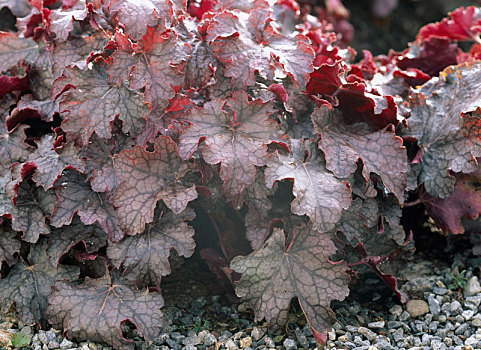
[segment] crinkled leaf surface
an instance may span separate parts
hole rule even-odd
[[[460,41],[465,40],[479,40],[479,36],[481,32],[481,8],[474,6],[470,6],[466,8],[459,8],[449,14],[450,18],[445,18],[439,22],[429,24],[421,28],[416,38],[419,42],[431,37],[446,37],[451,39]]]
[[[158,28],[150,28],[144,36],[142,40],[143,48],[138,52],[134,52],[119,50],[114,53],[112,57],[112,62],[108,70],[111,80],[120,85],[125,80],[129,80],[131,89],[140,89],[145,87],[145,100],[151,104],[153,108],[165,108],[168,104],[169,99],[173,98],[175,94],[175,89],[183,85],[184,80],[184,76],[179,66],[183,61],[187,61],[190,50],[189,46],[181,42],[173,32],[165,34]]]
[[[240,281],[236,283],[236,294],[245,299],[256,313],[256,321],[265,318],[267,323],[281,325],[287,321],[287,315],[291,299],[297,297],[309,323],[313,330],[322,333],[330,329],[335,321],[334,314],[330,308],[331,300],[343,300],[349,293],[348,284],[350,279],[347,273],[348,268],[344,262],[333,263],[328,258],[337,251],[329,233],[323,233],[315,232],[310,225],[295,227],[292,241],[287,241],[284,231],[276,228],[265,244],[258,250],[245,257],[235,257],[229,266],[237,272],[242,274]]]
[[[120,227],[118,216],[112,205],[107,201],[104,193],[98,193],[93,191],[85,177],[75,171],[71,170],[65,172],[55,185],[55,192],[58,198],[55,208],[50,220],[51,225],[58,228],[70,224],[75,214],[78,215],[84,224],[89,225],[97,222],[106,233],[111,241],[119,241],[124,235]]]
[[[107,241],[107,237],[103,230],[98,225],[85,225],[78,219],[74,219],[70,225],[57,229],[53,229],[49,237],[49,242],[47,252],[50,262],[53,266],[57,266],[59,263],[61,258],[74,246],[81,242],[84,245],[86,253],[92,253],[97,251],[101,247],[105,246]]]
[[[244,13],[226,11],[215,17],[208,29],[208,41],[213,42],[214,51],[218,58],[226,64],[226,76],[232,78],[235,86],[241,87],[255,84],[255,72],[259,72],[263,76],[273,79],[273,72],[275,68],[279,68],[294,79],[301,87],[305,87],[309,74],[313,69],[312,62],[314,58],[314,52],[306,38],[300,35],[293,37],[288,37],[280,34],[276,28],[268,22],[269,11],[265,9],[254,9],[248,15]]]
[[[4,7],[8,7],[14,16],[18,17],[22,17],[27,16],[30,12],[31,8],[28,2],[28,0],[0,0],[0,9]]]
[[[215,99],[206,103],[203,108],[195,108],[187,119],[191,125],[181,135],[179,145],[180,156],[184,159],[189,159],[197,149],[200,140],[205,139],[202,151],[203,159],[210,164],[216,164],[221,162],[221,177],[224,181],[224,190],[228,195],[235,196],[242,192],[245,186],[254,182],[256,174],[256,166],[262,166],[266,164],[267,154],[267,144],[280,138],[281,133],[279,125],[268,117],[272,112],[272,107],[270,103],[264,103],[260,100],[248,101],[248,95],[244,92],[236,92],[232,98],[227,100],[226,107],[223,100]],[[232,113],[226,111],[228,107]]]
[[[380,176],[386,189],[396,195],[400,203],[404,203],[404,194],[407,184],[407,173],[409,168],[406,150],[403,146],[402,139],[396,136],[393,131],[385,128],[374,132],[366,129],[362,124],[346,125],[342,122],[342,117],[324,105],[313,112],[311,116],[314,126],[314,130],[322,136],[318,147],[324,152],[326,159],[326,168],[333,172],[338,178],[347,178],[356,171],[358,159],[362,161],[363,167],[363,176],[367,181],[371,172]]]
[[[146,340],[151,340],[158,334],[163,323],[163,316],[160,310],[164,304],[162,296],[158,293],[151,293],[146,290],[142,291],[136,291],[123,284],[112,281],[108,275],[98,279],[92,279],[87,276],[83,284],[73,285],[65,281],[60,281],[55,284],[53,293],[49,300],[47,311],[48,320],[56,329],[64,329],[68,337],[73,340],[88,340],[108,343],[116,349],[134,349],[134,344],[122,337],[121,324],[127,320],[132,322],[136,327],[138,332],[143,335]]]
[[[0,73],[5,71],[20,63],[18,62],[24,61],[28,63],[32,62],[39,56],[39,51],[37,43],[31,38],[22,38],[12,33],[0,32]]]
[[[267,197],[273,195],[277,185],[272,188],[267,187],[263,171],[257,171],[256,181],[252,184],[247,186],[246,189],[233,204],[234,208],[238,210],[242,208],[243,203],[246,203],[249,209],[245,217],[246,231],[246,237],[254,250],[259,249],[263,244],[269,232],[271,219],[271,215],[270,211],[272,207],[271,200]]]
[[[177,145],[167,136],[160,136],[155,140],[153,153],[148,151],[143,147],[136,146],[132,149],[120,152],[114,159],[114,169],[119,180],[123,181],[117,188],[113,199],[113,203],[117,211],[122,229],[127,233],[133,235],[143,231],[146,223],[152,222],[157,201],[162,200],[174,213],[178,214],[184,210],[189,202],[197,198],[196,186],[188,187],[181,182],[182,178],[188,171],[193,170],[193,165],[180,159],[178,155]]]
[[[39,323],[44,326],[47,324],[45,314],[47,306],[47,300],[51,292],[51,288],[57,280],[66,279],[74,280],[78,278],[79,271],[77,267],[59,265],[58,268],[51,264],[46,252],[47,246],[47,240],[45,239],[33,246],[28,258],[28,262],[21,260],[16,264],[6,277],[0,280],[0,308],[2,312],[6,312],[14,302],[21,320],[25,324]]]
[[[112,193],[117,186],[119,182],[113,168],[113,162],[114,152],[123,148],[127,148],[128,143],[128,139],[122,136],[122,134],[117,134],[111,139],[102,139],[94,134],[91,138],[90,142],[82,149],[81,154],[86,160],[87,171],[90,173],[90,177],[92,189],[97,192],[107,192]]]
[[[14,163],[26,161],[28,157],[35,149],[24,142],[26,138],[25,133],[26,126],[19,126],[10,132],[8,132],[4,122],[0,122],[0,174],[2,175],[6,174]]]
[[[294,183],[293,192],[295,198],[291,205],[292,212],[298,215],[302,215],[307,214],[313,222],[314,229],[324,232],[332,229],[341,217],[343,211],[349,208],[351,204],[351,192],[347,183],[338,179],[330,172],[326,168],[323,160],[317,152],[313,143],[306,141],[307,149],[302,141],[292,139],[291,154],[284,155],[277,152],[269,158],[265,171],[266,185],[270,188],[275,181],[280,181],[284,179],[292,179]],[[309,156],[305,159],[306,151],[310,151]]]
[[[85,5],[85,0],[83,0],[78,2],[73,8],[67,10],[65,9],[60,9],[52,10],[48,16],[49,20],[48,23],[50,31],[55,34],[55,38],[56,42],[63,42],[67,40],[69,33],[73,30],[75,21],[82,21],[87,17],[88,13],[87,9]]]
[[[194,252],[195,244],[193,227],[187,225],[186,220],[194,220],[195,214],[192,209],[188,208],[180,214],[176,215],[169,211],[161,213],[154,218],[154,222],[146,226],[146,230],[141,234],[133,236],[126,236],[121,242],[114,244],[109,244],[107,251],[107,255],[112,262],[114,266],[118,268],[122,265],[125,267],[124,277],[128,280],[134,282],[138,288],[144,288],[150,286],[159,286],[162,276],[168,275],[171,271],[169,261],[170,250],[174,248],[179,256],[190,257]]]
[[[40,234],[47,235],[50,233],[50,228],[45,220],[51,213],[52,205],[52,201],[55,196],[52,192],[48,191],[48,193],[39,187],[35,187],[30,181],[22,181],[18,188],[18,195],[15,201],[15,206],[11,206],[12,228],[16,231],[23,232],[22,239],[27,242],[32,243],[37,242]]]
[[[171,22],[171,18],[173,14],[173,6],[171,1],[167,0],[111,0],[110,2],[109,9],[119,23],[125,30],[127,34],[135,40],[139,40],[146,32],[148,27],[155,27],[159,21],[160,23],[161,31],[166,31],[166,25]]]
[[[428,193],[434,196],[444,198],[448,197],[454,189],[455,178],[451,175],[449,171],[470,173],[476,169],[476,162],[473,158],[481,155],[481,102],[481,63],[466,64],[448,68],[441,73],[439,78],[432,79],[411,95],[410,102],[411,116],[408,120],[408,128],[404,134],[417,140],[419,145],[422,168],[418,178],[418,183],[424,185]]]
[[[4,261],[11,266],[17,262],[17,258],[13,255],[20,252],[21,245],[20,241],[16,237],[16,232],[13,231],[7,228],[2,225],[0,228],[0,267]]]
[[[481,213],[480,179],[478,171],[478,176],[460,174],[456,176],[456,182],[453,191],[449,197],[445,198],[439,198],[433,197],[426,193],[422,198],[423,202],[426,206],[427,212],[434,220],[439,227],[454,234],[459,234],[464,233],[465,229],[462,223],[463,218],[472,220],[476,220]]]
[[[53,68],[52,66],[54,77],[60,77],[67,66],[73,67],[77,67],[82,70],[86,70],[87,66],[88,60],[92,55],[101,53],[108,42],[108,39],[103,32],[96,32],[91,35],[78,38],[74,37],[64,42],[59,42],[54,45],[52,54]]]
[[[117,116],[123,122],[122,131],[135,136],[139,133],[144,124],[148,109],[141,94],[124,86],[114,86],[109,81],[108,75],[102,67],[95,66],[91,69],[83,70],[76,68],[67,68],[64,72],[64,77],[57,79],[54,83],[54,90],[60,90],[64,87],[72,85],[76,88],[70,88],[66,94],[61,97],[60,110],[69,112],[67,116],[62,123],[62,129],[79,136],[83,144],[87,144],[91,135],[95,132],[99,137],[109,139],[112,135],[112,128],[111,124]]]
[[[58,101],[53,101],[49,99],[40,101],[35,99],[31,94],[23,95],[16,107],[15,112],[21,112],[31,110],[36,111],[40,116],[42,120],[48,122],[53,122],[54,114],[59,112],[59,106]]]
[[[75,169],[81,172],[85,172],[85,161],[79,157],[79,149],[72,143],[68,143],[54,149],[55,136],[48,134],[43,137],[37,145],[38,149],[29,156],[29,160],[36,165],[36,170],[33,179],[37,185],[41,186],[46,190],[52,187],[54,183],[61,175],[65,169]]]

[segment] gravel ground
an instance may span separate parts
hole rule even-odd
[[[449,266],[442,261],[422,260],[417,255],[407,264],[403,274],[403,287],[412,298],[406,306],[400,305],[391,292],[373,275],[368,275],[358,282],[359,288],[354,288],[347,301],[332,303],[338,320],[328,335],[327,349],[381,350],[394,349],[440,350],[447,349],[464,350],[481,349],[481,288],[478,280],[479,260],[467,260],[459,254]],[[317,345],[301,312],[296,312],[295,306],[284,332],[272,335],[264,324],[254,324],[252,312],[232,297],[209,295],[208,286],[212,281],[192,278],[188,281],[169,281],[164,289],[166,304],[164,311],[166,322],[163,332],[153,341],[147,342],[141,340],[132,330],[126,329],[124,335],[136,342],[136,349],[176,350],[213,349],[217,350],[254,349],[314,349]],[[39,330],[36,326],[22,325],[13,313],[0,316],[0,345],[3,338],[18,332],[32,336],[29,345],[25,348],[38,350],[57,349],[106,350],[113,349],[103,344],[88,342],[75,343],[66,339],[56,330]],[[464,270],[467,283],[463,291],[453,285],[453,276]]]

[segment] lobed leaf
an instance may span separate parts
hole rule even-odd
[[[95,65],[93,68],[85,71],[78,68],[66,68],[63,77],[55,81],[53,89],[60,91],[65,88],[70,88],[66,94],[61,97],[60,111],[68,111],[68,114],[62,123],[62,129],[73,134],[81,139],[82,144],[87,144],[94,131],[99,137],[109,139],[112,135],[112,123],[117,116],[123,122],[122,131],[136,136],[143,127],[148,109],[141,94],[122,86],[113,86],[110,82],[107,74],[104,68]]]
[[[72,248],[79,243],[82,243],[85,249],[86,253],[92,253],[97,251],[107,243],[107,237],[102,229],[96,225],[91,225],[87,226],[78,220],[74,220],[70,225],[57,229],[53,229],[49,237],[49,242],[47,252],[51,266],[58,266],[62,257]]]
[[[17,258],[13,254],[20,253],[21,243],[16,237],[16,232],[13,231],[7,228],[2,225],[0,228],[0,269],[2,265],[2,262],[6,262],[10,266],[12,266],[17,262]]]
[[[331,328],[335,320],[334,314],[330,308],[331,300],[343,300],[349,293],[348,284],[350,279],[347,273],[348,269],[345,263],[341,262],[333,263],[328,258],[337,251],[329,233],[315,232],[311,224],[294,228],[292,240],[286,240],[285,231],[275,228],[271,236],[263,246],[246,257],[237,257],[233,259],[230,265],[235,271],[242,274],[240,281],[236,283],[236,294],[245,299],[256,313],[256,322],[265,318],[269,324],[281,325],[287,321],[287,314],[292,297],[297,297],[304,313],[313,331],[319,334],[324,333]]]
[[[481,80],[477,79],[481,74],[481,63],[461,65],[447,68],[441,73],[439,78],[434,78],[410,95],[409,105],[411,112],[411,116],[408,120],[408,128],[403,135],[416,139],[420,148],[416,161],[421,163],[421,169],[418,179],[418,184],[423,184],[429,194],[442,198],[448,197],[454,189],[455,178],[449,172],[463,172],[468,173],[476,170],[476,162],[475,157],[481,156]]]
[[[181,158],[186,159],[190,158],[197,149],[200,141],[204,140],[202,151],[203,159],[210,164],[222,163],[220,175],[224,181],[223,190],[229,196],[236,196],[244,190],[245,186],[253,183],[256,175],[256,166],[262,166],[266,164],[267,156],[267,144],[280,138],[281,132],[278,124],[268,118],[272,111],[271,103],[264,103],[260,100],[248,101],[248,95],[244,92],[235,92],[233,97],[225,102],[219,99],[215,99],[206,103],[203,108],[195,108],[187,119],[190,126],[182,132],[179,142],[179,153]],[[227,107],[231,112],[226,111]]]
[[[158,334],[163,323],[163,316],[160,310],[164,303],[163,299],[159,293],[151,293],[147,290],[143,291],[136,291],[125,285],[111,280],[109,274],[99,279],[86,278],[82,284],[74,285],[66,281],[60,281],[55,284],[53,293],[49,300],[47,315],[49,321],[56,329],[64,329],[67,337],[73,340],[81,340],[88,339],[92,341],[105,342],[118,349],[134,349],[134,343],[122,337],[121,324],[130,320],[136,327],[138,332],[147,340],[152,340]]]
[[[109,10],[120,26],[125,29],[126,33],[135,40],[138,40],[145,34],[149,27],[154,27],[159,23],[162,32],[167,29],[167,25],[171,22],[171,18],[173,15],[173,3],[169,0],[110,0]]]
[[[192,164],[182,161],[178,155],[177,145],[167,136],[160,136],[155,140],[153,153],[148,151],[143,147],[136,146],[132,149],[120,152],[114,159],[114,169],[117,177],[122,182],[117,188],[113,198],[113,202],[119,217],[121,227],[127,234],[134,235],[143,231],[146,223],[152,222],[155,207],[158,201],[162,199],[167,206],[176,214],[181,213],[186,207],[189,202],[197,198],[197,193],[194,186],[188,187],[182,183],[182,178],[188,171],[193,170]]]
[[[326,106],[322,106],[314,111],[311,116],[315,132],[319,133],[321,137],[319,148],[324,152],[326,159],[326,168],[333,172],[338,178],[347,178],[356,171],[358,159],[362,162],[362,173],[365,179],[369,179],[371,173],[379,175],[387,191],[395,194],[401,204],[404,202],[404,194],[407,184],[407,173],[409,168],[406,150],[403,146],[402,139],[396,136],[393,130],[386,128],[378,131],[372,132],[362,125],[358,124],[352,125],[344,125],[340,116]]]
[[[318,156],[312,145],[306,141],[307,150],[304,143],[298,140],[292,139],[291,154],[284,155],[277,152],[272,155],[267,162],[267,168],[265,169],[266,185],[271,188],[275,181],[280,181],[284,179],[292,179],[294,183],[293,193],[296,198],[291,204],[291,208],[292,212],[298,215],[302,215],[307,214],[313,222],[313,229],[322,232],[330,231],[340,219],[343,211],[349,208],[351,204],[351,192],[347,183],[338,179],[326,169],[324,163]],[[306,158],[306,151],[310,152]]]
[[[159,286],[162,276],[168,275],[171,271],[169,261],[170,250],[174,248],[179,256],[189,257],[194,253],[195,243],[193,238],[194,234],[194,229],[186,224],[186,220],[193,220],[196,216],[192,209],[188,208],[177,216],[170,211],[156,215],[153,223],[147,225],[146,229],[142,234],[133,236],[128,236],[118,243],[109,245],[107,249],[107,255],[117,269],[123,264],[125,270],[123,275],[128,281],[132,281],[138,288],[145,288],[149,286]]]
[[[29,161],[36,166],[36,170],[33,176],[33,180],[37,185],[41,186],[46,190],[50,189],[54,183],[61,175],[65,169],[74,169],[80,172],[85,172],[85,161],[79,157],[79,150],[74,144],[70,143],[64,144],[60,147],[54,148],[55,138],[51,133],[43,137],[37,145],[37,150],[29,155]]]
[[[50,220],[51,225],[58,228],[71,223],[75,213],[79,216],[82,222],[87,225],[97,222],[106,233],[111,241],[119,241],[124,235],[119,222],[119,217],[111,204],[106,199],[105,194],[94,192],[91,188],[85,177],[77,172],[71,170],[64,173],[55,185],[55,190],[58,200],[56,204]]]
[[[216,55],[226,66],[225,75],[232,78],[234,85],[240,88],[253,85],[255,81],[255,72],[269,79],[274,78],[274,70],[278,68],[287,75],[291,76],[301,87],[305,87],[309,75],[313,69],[312,62],[314,58],[314,51],[304,36],[288,37],[280,33],[269,21],[269,11],[265,9],[253,9],[249,15],[237,12],[225,11],[215,17],[213,21],[209,26],[207,32],[207,39],[211,44]]]
[[[27,63],[33,63],[39,54],[38,44],[31,38],[22,38],[12,33],[0,32],[0,74],[15,66],[20,62],[24,61]]]
[[[182,66],[183,62],[187,61],[190,50],[189,45],[181,42],[173,32],[164,33],[160,28],[149,28],[147,32],[142,38],[142,49],[138,52],[131,52],[131,50],[117,50],[112,56],[112,62],[109,66],[108,71],[111,80],[120,86],[124,80],[128,80],[132,89],[141,89],[145,87],[145,99],[154,109],[167,107],[169,99],[174,97],[176,89],[184,84],[184,76],[182,72]]]
[[[38,323],[44,326],[47,324],[46,317],[47,300],[51,292],[51,288],[57,280],[69,279],[74,280],[78,278],[79,272],[77,267],[58,265],[60,266],[52,265],[46,253],[47,245],[47,240],[43,239],[38,244],[33,245],[28,258],[28,262],[21,260],[16,264],[6,277],[0,280],[0,311],[5,312],[14,304],[22,322],[26,324]]]

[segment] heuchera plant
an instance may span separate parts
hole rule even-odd
[[[349,284],[360,266],[372,268],[405,303],[407,297],[396,288],[396,279],[381,270],[379,265],[411,247],[401,224],[402,206],[411,195],[409,204],[423,202],[429,214],[442,229],[454,233],[464,233],[463,219],[475,220],[481,211],[480,172],[477,159],[481,154],[481,9],[473,7],[457,9],[441,22],[425,26],[407,50],[376,57],[365,51],[363,60],[354,64],[355,51],[345,45],[351,29],[335,13],[347,13],[338,0],[314,17],[293,0],[203,0],[199,2],[180,0],[0,0],[17,20],[16,28],[0,33],[0,153],[0,264],[0,309],[5,312],[14,305],[23,323],[51,324],[71,338],[106,342],[117,348],[134,348],[122,335],[120,324],[130,320],[146,340],[155,337],[162,325],[162,277],[171,273],[169,257],[174,249],[178,256],[190,257],[195,251],[194,228],[214,234],[217,244],[200,252],[213,271],[233,284],[237,294],[248,302],[258,320],[265,319],[274,329],[285,324],[291,300],[297,298],[317,340],[321,343],[335,320],[329,304],[349,295]],[[458,47],[458,41],[473,42],[467,53]],[[195,221],[211,223],[205,229]]]

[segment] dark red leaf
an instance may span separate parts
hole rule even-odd
[[[0,74],[15,66],[20,62],[24,61],[28,63],[35,61],[39,54],[38,44],[31,38],[22,38],[12,33],[0,32]]]
[[[404,194],[407,184],[407,173],[409,168],[406,149],[404,148],[402,139],[396,136],[392,130],[386,128],[373,132],[359,125],[352,126],[346,125],[342,122],[342,116],[334,110],[326,106],[322,106],[313,112],[311,116],[314,126],[314,131],[320,134],[319,148],[324,152],[326,159],[326,168],[333,172],[338,178],[347,178],[356,171],[358,159],[362,161],[362,173],[365,179],[369,179],[371,173],[377,174],[381,179],[387,191],[395,194],[400,203],[404,203]]]
[[[125,269],[123,276],[128,280],[132,282],[139,288],[145,288],[149,286],[159,286],[162,277],[170,274],[171,270],[169,262],[169,256],[171,253],[171,249],[175,249],[179,256],[189,257],[194,253],[195,243],[193,238],[194,234],[194,229],[185,222],[187,220],[191,221],[195,218],[195,214],[192,209],[188,208],[179,215],[175,215],[171,211],[160,213],[154,218],[154,222],[146,226],[146,230],[141,235],[128,236],[118,243],[109,245],[107,249],[107,255],[111,260],[113,265],[118,268],[122,265]]]
[[[332,229],[341,217],[343,211],[349,208],[351,204],[351,192],[348,184],[337,178],[325,168],[324,162],[316,150],[314,144],[306,141],[306,147],[302,141],[291,139],[291,154],[284,155],[276,152],[269,158],[265,172],[267,186],[271,188],[275,181],[280,181],[284,179],[292,179],[294,183],[293,193],[296,198],[291,204],[291,209],[294,214],[301,215],[308,215],[313,223],[313,229],[325,232]]]
[[[20,318],[24,324],[40,323],[44,327],[47,323],[45,315],[47,305],[47,300],[52,291],[51,288],[57,280],[63,280],[67,279],[74,280],[78,278],[79,272],[77,267],[58,265],[60,266],[52,265],[46,253],[47,245],[47,240],[43,239],[42,241],[33,246],[28,257],[28,262],[21,260],[16,264],[6,277],[0,280],[0,310],[5,313],[14,304]]]
[[[95,65],[92,69],[84,70],[77,68],[66,68],[63,76],[55,81],[53,89],[59,91],[68,87],[68,92],[61,97],[60,111],[69,111],[62,124],[62,129],[73,134],[81,139],[82,144],[86,145],[94,131],[99,137],[109,139],[112,135],[112,123],[117,116],[123,122],[121,131],[135,135],[139,134],[145,122],[145,117],[148,112],[148,109],[141,94],[122,86],[114,86],[109,82],[109,78],[104,68]]]
[[[233,97],[225,102],[219,99],[215,99],[206,103],[203,108],[195,108],[187,119],[191,125],[181,133],[179,145],[179,154],[184,159],[189,159],[197,149],[200,141],[205,140],[202,152],[204,160],[211,165],[221,162],[221,177],[224,181],[224,191],[230,196],[236,196],[244,190],[245,186],[254,182],[256,173],[256,166],[262,166],[266,164],[267,156],[267,144],[280,138],[280,129],[276,122],[268,118],[272,111],[272,105],[259,100],[249,101],[247,93],[243,92],[236,92]],[[227,107],[231,112],[226,111]]]
[[[462,219],[464,218],[472,220],[476,220],[481,212],[481,199],[479,170],[477,174],[472,175],[470,174],[466,175],[462,174],[456,176],[456,181],[454,189],[449,197],[445,198],[436,198],[426,193],[422,197],[423,202],[426,206],[427,212],[434,220],[439,227],[446,231],[456,234],[464,233],[465,229],[462,224]]]
[[[90,186],[85,177],[73,170],[65,171],[55,185],[55,192],[58,198],[57,202],[50,220],[51,225],[58,228],[71,223],[75,214],[78,215],[84,224],[89,225],[97,222],[106,233],[111,241],[118,241],[122,238],[124,234],[120,227],[118,216],[113,207],[107,200],[105,194],[92,191]]]
[[[411,116],[408,120],[408,129],[404,131],[404,135],[416,139],[420,148],[419,155],[421,169],[418,178],[418,184],[423,184],[430,195],[444,198],[449,197],[454,188],[455,179],[449,171],[469,173],[477,169],[475,157],[481,157],[481,80],[477,79],[481,71],[481,64],[475,64],[466,64],[446,68],[440,75],[439,79],[432,79],[411,95],[409,101],[409,107]]]
[[[88,340],[107,343],[117,349],[134,349],[134,343],[124,338],[121,329],[122,322],[130,321],[135,325],[138,332],[147,340],[153,340],[158,334],[163,324],[163,316],[160,310],[164,304],[163,299],[159,293],[151,293],[147,291],[136,291],[120,282],[112,281],[108,274],[100,279],[92,279],[87,277],[81,285],[74,285],[64,281],[60,281],[55,284],[53,293],[48,301],[47,316],[50,323],[57,329],[65,329],[67,338],[78,341]],[[95,323],[91,316],[95,314]]]
[[[468,40],[472,40],[474,41],[479,40],[479,35],[481,32],[481,10],[479,7],[472,6],[465,8],[461,7],[449,13],[450,18],[445,18],[440,22],[429,24],[421,28],[416,38],[417,41],[423,41],[432,37],[443,37],[459,41]]]
[[[304,313],[311,327],[318,333],[324,333],[330,330],[335,320],[334,314],[330,308],[331,300],[343,300],[349,293],[348,284],[350,279],[347,273],[348,269],[344,262],[331,262],[328,258],[337,251],[329,233],[321,233],[313,231],[311,225],[295,227],[292,240],[287,240],[284,231],[276,228],[265,244],[258,250],[245,257],[235,257],[231,263],[231,268],[242,275],[240,281],[236,283],[236,294],[246,300],[256,314],[256,322],[265,319],[271,325],[281,326],[287,322],[288,309],[292,298],[297,297]]]
[[[49,242],[47,252],[51,266],[58,266],[62,257],[73,247],[79,243],[83,244],[86,253],[93,253],[99,250],[99,248],[105,246],[107,241],[107,237],[103,231],[96,225],[87,226],[80,222],[80,220],[74,220],[71,225],[65,226],[59,229],[53,229],[49,237]]]
[[[113,199],[113,203],[119,216],[121,228],[130,235],[134,235],[143,231],[146,223],[152,222],[156,205],[159,200],[163,200],[166,205],[176,214],[181,213],[186,207],[189,202],[197,198],[197,193],[194,186],[188,187],[182,183],[182,178],[188,171],[193,170],[193,165],[180,159],[178,155],[177,145],[167,136],[160,136],[155,141],[153,153],[148,151],[143,147],[136,146],[132,149],[120,152],[114,159],[114,167],[116,175],[122,183],[117,188]]]

